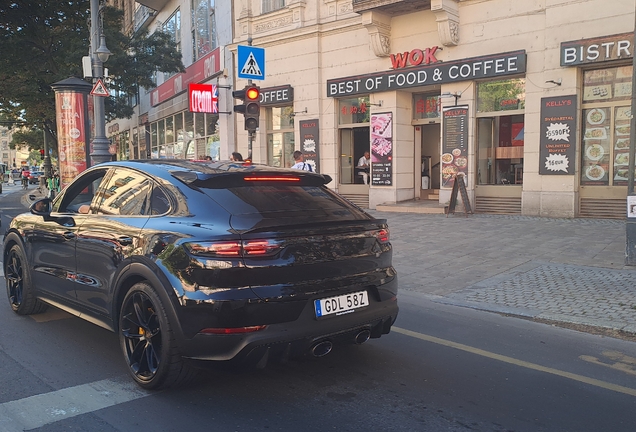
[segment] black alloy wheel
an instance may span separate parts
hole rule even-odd
[[[120,341],[123,353],[128,366],[129,373],[140,386],[147,389],[155,389],[183,384],[191,379],[193,373],[180,356],[175,343],[168,318],[160,298],[151,286],[142,282],[133,286],[124,298],[119,319]]]
[[[28,264],[23,252],[19,245],[14,245],[9,252],[4,268],[8,299],[13,311],[21,315],[27,315],[40,313],[44,311],[47,306],[36,298],[32,291],[30,276],[27,266]]]

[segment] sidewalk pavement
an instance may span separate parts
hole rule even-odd
[[[454,215],[450,216],[370,211],[374,216],[388,219],[394,251],[393,261],[398,273],[400,290],[420,292],[433,301],[525,317],[636,333],[636,267],[625,266],[625,254],[626,230],[624,221],[599,219],[557,219],[534,217],[494,215]]]

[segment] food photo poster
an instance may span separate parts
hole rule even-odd
[[[392,112],[380,113],[371,115],[371,167],[372,185],[377,186],[388,186],[392,185],[392,161],[393,157],[392,148]]]

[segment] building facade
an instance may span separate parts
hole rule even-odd
[[[441,204],[448,202],[456,175],[464,175],[469,197],[478,211],[561,217],[624,217],[627,186],[626,156],[628,152],[635,0],[600,1],[534,0],[512,2],[505,0],[327,0],[316,2],[300,0],[234,0],[235,21],[233,43],[226,48],[236,54],[236,45],[252,44],[266,49],[266,74],[262,86],[262,122],[254,143],[253,161],[272,165],[291,166],[291,152],[300,148],[321,172],[333,176],[332,188],[370,208],[386,202],[397,202],[434,196]],[[356,166],[366,150],[371,158],[370,184],[364,184],[364,172]],[[237,117],[236,142],[240,151],[247,151],[247,138]],[[236,87],[242,87],[246,81],[236,79]]]
[[[174,74],[156,72],[156,88],[139,90],[138,97],[131,101],[136,113],[129,119],[118,119],[107,124],[107,135],[111,142],[111,152],[119,159],[172,158],[184,158],[195,159],[209,156],[227,159],[233,149],[234,119],[228,114],[232,109],[231,86],[232,82],[225,65],[231,62],[231,53],[224,48],[232,39],[232,6],[230,2],[216,2],[212,0],[146,0],[139,2],[128,0],[115,0],[108,3],[124,11],[124,29],[131,33],[147,27],[150,32],[159,30],[171,34],[177,48],[181,53],[186,72]],[[189,105],[188,88],[190,84],[209,84],[215,87],[214,101],[215,113],[192,112]]]
[[[302,150],[318,172],[332,176],[331,188],[366,207],[417,199],[433,199],[443,205],[449,201],[456,178],[463,175],[469,198],[477,211],[556,217],[624,217],[626,205],[635,0],[542,1],[472,0],[235,0],[224,2],[209,0],[121,0],[111,2],[124,9],[130,32],[145,26],[173,33],[187,69],[185,73],[173,75],[157,73],[157,88],[140,91],[134,118],[108,123],[108,135],[119,158],[169,158],[174,157],[227,159],[232,150],[251,155],[254,162],[289,168],[294,150]],[[237,46],[251,44],[265,49],[265,80],[254,82],[262,88],[260,126],[251,145],[240,116],[232,113],[232,90],[245,87],[247,81],[238,77]],[[216,113],[192,112],[187,89],[189,83],[215,84]],[[369,151],[370,173],[358,165]]]

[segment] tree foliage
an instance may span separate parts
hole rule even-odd
[[[2,51],[0,58],[0,113],[9,119],[22,121],[33,128],[45,128],[54,139],[56,134],[54,91],[49,86],[70,76],[83,77],[82,57],[89,55],[90,23],[90,0],[38,0],[12,0],[7,2],[0,2],[0,44]],[[133,111],[128,105],[128,98],[137,93],[139,86],[153,88],[152,76],[155,71],[176,72],[183,70],[181,55],[175,48],[169,35],[159,32],[150,35],[145,31],[132,35],[122,33],[123,12],[106,6],[103,10],[104,33],[107,45],[112,54],[105,66],[109,69],[108,88],[116,92],[117,96],[107,98],[106,109],[107,118],[131,117]]]

